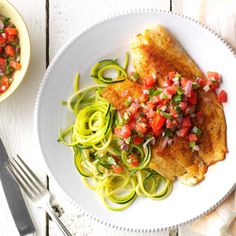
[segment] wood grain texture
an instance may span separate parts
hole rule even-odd
[[[41,178],[45,180],[45,175],[43,170],[41,167],[42,158],[37,154],[36,147],[33,136],[33,115],[35,99],[39,84],[45,71],[45,10],[44,1],[34,1],[26,0],[22,1],[16,0],[9,0],[19,10],[26,22],[30,33],[32,46],[31,62],[27,73],[24,80],[18,89],[6,100],[0,104],[0,112],[1,116],[0,121],[0,136],[3,140],[10,155],[13,155],[17,153],[30,165]],[[4,196],[0,190],[0,207],[1,211],[0,218],[0,235],[3,236],[7,235],[12,236],[17,236],[18,234],[11,216]],[[26,200],[28,205],[37,231],[37,235],[45,235],[45,213],[31,205],[29,201]],[[6,225],[6,228],[1,226]]]
[[[81,0],[79,1],[75,0],[71,1],[63,0],[50,0],[49,24],[50,62],[60,48],[73,36],[106,17],[120,12],[132,9],[145,8],[153,8],[169,10],[170,5],[168,0],[121,0],[117,1],[103,0],[98,1],[90,0],[85,1]],[[50,181],[50,190],[56,197],[54,202],[60,204],[64,211],[61,218],[73,234],[80,235],[107,236],[133,236],[137,235],[144,236],[166,236],[170,234],[168,232],[160,233],[152,233],[144,234],[128,233],[111,229],[93,221],[82,215],[77,212],[76,209],[73,209],[70,203],[65,201],[61,191],[54,182]],[[50,236],[55,236],[59,234],[58,230],[52,222],[50,222],[50,229],[49,227]]]

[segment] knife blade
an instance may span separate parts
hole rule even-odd
[[[0,177],[5,195],[12,215],[16,226],[20,235],[23,236],[35,232],[35,228],[31,219],[25,203],[22,194],[18,185],[6,167],[6,162],[7,162],[9,158],[5,148],[2,142],[1,137],[0,139]]]

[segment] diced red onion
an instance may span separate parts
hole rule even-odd
[[[182,131],[178,130],[176,132],[177,136],[180,136],[181,132]]]
[[[21,47],[16,47],[16,53],[18,53],[19,54],[21,49],[19,48]]]
[[[124,144],[124,140],[118,139],[118,141],[117,141],[119,145],[120,145]]]
[[[210,90],[210,86],[208,85],[207,85],[203,87],[203,89],[206,93],[207,92]]]
[[[165,111],[167,107],[165,105],[160,108],[162,111]]]
[[[186,97],[190,97],[191,93],[192,85],[192,81],[189,80],[186,85],[185,88],[185,94],[188,96]]]
[[[121,145],[121,150],[128,150],[129,146],[128,144],[124,143]]]
[[[195,118],[196,116],[196,114],[195,113],[191,113],[190,116],[191,118]]]
[[[176,119],[179,124],[182,124],[183,120],[183,117],[177,117]]]
[[[161,147],[164,148],[166,147],[169,141],[169,138],[167,137],[165,137],[162,143]]]
[[[154,145],[156,140],[154,139],[156,138],[152,137],[150,138],[143,144],[143,148],[146,148],[147,145],[150,141],[152,145]]]
[[[149,91],[147,90],[143,90],[143,94],[149,94]]]
[[[17,56],[16,61],[19,62],[20,62],[21,58],[20,56]]]
[[[3,29],[4,28],[4,24],[0,18],[0,29]]]
[[[191,149],[194,151],[199,151],[200,149],[198,145],[196,145]]]
[[[6,34],[4,33],[2,33],[2,37],[5,38],[6,38]]]
[[[138,98],[134,99],[135,104],[137,105],[138,103],[138,99],[136,99]]]
[[[168,143],[168,145],[171,145],[173,140],[169,138]]]

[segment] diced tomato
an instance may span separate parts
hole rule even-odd
[[[117,165],[111,165],[114,172],[115,173],[119,173],[123,171],[121,170],[123,170],[121,166]]]
[[[131,136],[131,127],[130,129],[129,125],[124,125],[122,128],[118,127],[117,126],[114,130],[115,135],[121,138],[124,138],[125,139]]]
[[[133,141],[134,144],[137,145],[141,144],[143,140],[143,138],[139,136],[134,136]]]
[[[184,86],[182,87],[186,86],[186,85],[189,80],[183,77],[181,79],[181,86]]]
[[[221,77],[219,73],[215,72],[207,72],[207,75],[208,79],[214,78],[213,79],[219,82],[221,82]]]
[[[156,105],[155,104],[151,102],[147,102],[146,104],[149,109],[154,109]]]
[[[130,163],[131,161],[131,166],[136,167],[138,166],[139,162],[138,157],[137,159],[134,155],[130,155],[129,157]]]
[[[218,101],[221,103],[226,103],[227,101],[227,93],[223,90],[221,90],[218,95]]]
[[[172,107],[170,107],[170,112],[173,118],[177,118],[179,116],[176,110]]]
[[[153,87],[156,81],[153,77],[150,76],[144,79],[144,84],[146,88],[150,88]]]
[[[172,86],[174,82],[170,79],[167,78],[167,79],[164,84],[164,87]]]
[[[6,38],[2,37],[0,37],[0,44],[4,44],[6,40]]]
[[[192,105],[195,105],[197,102],[197,93],[195,91],[191,90],[190,96],[188,100]]]
[[[8,27],[9,28],[5,28],[5,33],[8,35],[17,35],[18,33],[18,32],[16,28],[12,28]]]
[[[181,137],[185,137],[187,135],[188,131],[189,128],[181,128],[180,131],[180,135]]]
[[[0,49],[0,55],[3,51],[3,48],[1,46]]]
[[[4,72],[6,69],[6,59],[4,58],[0,58],[0,70],[2,70]]]
[[[10,61],[10,66],[16,70],[20,70],[21,68],[21,64],[15,61]]]
[[[128,124],[131,129],[134,130],[136,125],[136,120],[135,119],[131,119]]]
[[[7,35],[7,41],[10,42],[15,42],[17,38],[16,36],[12,35]]]
[[[152,122],[152,127],[154,134],[157,134],[158,132],[162,127],[166,120],[166,118],[165,118],[159,114],[156,114],[156,115]]]
[[[147,132],[148,128],[147,124],[142,122],[137,122],[136,125],[136,131],[142,133],[143,134]]]
[[[218,81],[213,81],[209,80],[207,83],[207,85],[209,85],[212,91],[213,89],[213,91],[219,88],[220,84]]]
[[[172,120],[168,119],[166,121],[166,128],[170,128],[177,127],[178,124],[176,120],[170,121]]]
[[[145,103],[148,99],[149,98],[148,94],[142,94],[140,98],[139,99],[141,103]]]
[[[187,117],[183,118],[182,128],[187,128],[191,127],[191,123],[190,118],[188,115]]]
[[[8,88],[9,87],[9,83],[7,77],[2,77],[1,81],[0,82],[0,93],[1,93],[5,92]]]
[[[167,93],[170,95],[172,95],[176,94],[176,87],[175,86],[171,86],[171,87],[166,88]]]
[[[180,104],[179,105],[182,111],[186,111],[187,107],[187,103],[185,102],[180,102]]]
[[[168,73],[168,77],[170,80],[174,80],[173,79],[175,76],[176,72],[174,71],[172,71]]]
[[[13,57],[15,56],[15,51],[13,47],[9,45],[7,45],[5,49],[5,53],[10,56]]]
[[[199,78],[197,80],[198,85],[203,88],[207,83],[207,81],[205,79]]]
[[[192,134],[192,132],[189,136],[189,141],[197,141],[198,139],[197,135],[196,134]]]

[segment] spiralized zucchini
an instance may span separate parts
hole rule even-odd
[[[121,150],[119,142],[117,138],[113,133],[113,128],[122,123],[122,119],[117,111],[101,95],[102,90],[106,85],[100,84],[92,86],[79,90],[79,73],[75,78],[73,93],[66,103],[64,100],[61,104],[67,105],[68,109],[75,114],[75,122],[65,130],[60,132],[58,141],[73,148],[74,154],[74,162],[77,169],[82,176],[84,183],[91,189],[96,191],[101,198],[103,203],[108,209],[116,211],[122,210],[130,206],[138,196],[160,200],[165,198],[170,194],[172,187],[172,183],[153,170],[148,169],[148,164],[151,158],[151,147],[148,140],[143,144],[138,145],[130,144],[128,150]],[[123,68],[118,64],[116,60],[103,60],[94,65],[91,71],[91,76],[101,83],[108,83],[120,82],[127,76],[128,58],[127,54]],[[118,71],[117,78],[107,78],[103,76],[105,70],[114,69]],[[137,157],[139,161],[138,165],[134,166],[130,163],[129,156],[131,155]],[[118,161],[122,167],[122,171],[116,173],[113,168]]]

